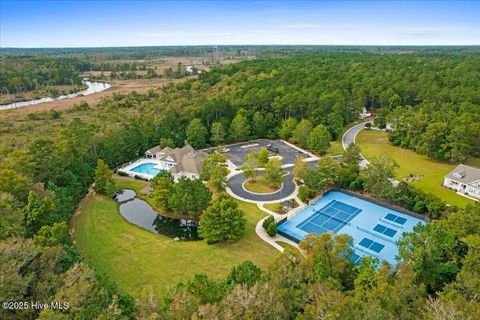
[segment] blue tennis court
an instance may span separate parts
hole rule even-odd
[[[362,256],[377,257],[381,260],[385,260],[392,265],[396,265],[396,258],[398,254],[397,241],[402,237],[404,232],[410,232],[416,224],[425,222],[413,216],[374,203],[360,198],[337,191],[331,191],[290,218],[282,222],[277,229],[279,234],[296,242],[302,241],[309,233],[322,234],[329,232],[336,234],[349,234],[352,238],[352,248],[354,252],[352,258],[355,263],[359,263]]]
[[[332,200],[327,205],[316,211],[307,219],[296,226],[298,228],[308,233],[312,233],[321,234],[328,231],[336,232],[346,225],[362,211],[361,209],[355,207],[336,200]]]

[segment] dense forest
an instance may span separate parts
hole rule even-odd
[[[233,56],[236,55],[253,55],[263,57],[268,56],[268,57],[288,54],[305,53],[309,52],[324,53],[329,52],[336,53],[340,52],[345,53],[371,53],[378,54],[391,53],[396,54],[401,53],[416,54],[450,55],[455,54],[476,53],[480,50],[480,46],[390,46],[386,47],[382,46],[344,46],[322,45],[212,45],[208,46],[174,46],[122,47],[78,48],[1,48],[0,51],[8,54],[25,55],[78,55],[89,56],[94,55],[99,56],[106,60],[119,60],[123,59],[140,60],[162,57],[195,56],[201,56],[212,53],[219,53]]]
[[[377,113],[377,125],[384,126],[387,122],[395,126],[390,138],[393,143],[424,153],[433,158],[460,161],[466,157],[479,155],[480,127],[480,56],[474,53],[436,54],[402,54],[338,53],[293,53],[281,58],[267,58],[216,68],[193,79],[146,93],[115,94],[105,98],[95,107],[82,103],[64,112],[37,112],[17,121],[0,118],[0,266],[0,301],[68,300],[74,307],[65,312],[25,310],[15,312],[0,310],[0,317],[19,319],[80,319],[160,318],[183,319],[191,317],[229,319],[304,319],[327,318],[349,319],[446,318],[474,319],[480,309],[479,206],[462,209],[451,208],[435,216],[441,218],[407,236],[400,245],[400,263],[396,269],[368,259],[356,267],[349,259],[349,238],[325,236],[308,238],[302,245],[307,253],[305,258],[295,253],[287,253],[268,270],[260,271],[249,263],[240,266],[225,280],[217,282],[200,275],[178,286],[166,299],[147,297],[137,300],[119,291],[107,277],[92,270],[76,250],[68,234],[68,222],[81,198],[86,195],[94,177],[97,160],[102,159],[112,169],[141,156],[146,149],[158,144],[179,146],[195,137],[195,148],[262,137],[283,138],[308,147],[308,133],[319,126],[325,127],[332,139],[336,138],[364,107]]]
[[[82,83],[78,73],[88,69],[88,64],[84,61],[74,58],[65,58],[45,57],[39,56],[31,57],[0,55],[0,88],[2,93],[8,93],[12,94],[35,90],[43,89],[49,86],[60,85],[79,85]]]

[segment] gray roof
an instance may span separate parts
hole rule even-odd
[[[151,148],[147,152],[151,154],[157,154],[157,159],[167,161],[167,157],[171,157],[177,165],[171,169],[172,174],[178,173],[182,171],[199,175],[202,168],[203,162],[208,156],[208,154],[202,151],[196,152],[187,142],[183,147],[179,148],[174,148],[166,147],[162,149],[158,146]]]
[[[480,169],[465,165],[461,164],[460,164],[446,176],[446,177],[455,181],[461,182],[467,184],[480,180]]]
[[[159,152],[161,152],[162,149],[161,149],[159,145],[156,146],[152,148],[147,150],[146,153],[155,154]]]
[[[181,160],[175,167],[171,169],[171,172],[175,174],[176,173],[183,172],[195,174],[199,175],[202,169],[203,162],[208,156],[208,154],[202,151],[196,152],[194,151],[184,155]]]

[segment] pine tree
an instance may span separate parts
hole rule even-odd
[[[112,196],[115,190],[115,184],[112,178],[113,173],[112,169],[111,171],[102,159],[98,159],[97,163],[97,167],[95,173],[95,183],[93,188],[95,192],[108,196]]]

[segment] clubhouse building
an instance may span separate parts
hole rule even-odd
[[[204,160],[208,157],[208,153],[201,151],[197,151],[187,143],[182,148],[172,148],[168,147],[162,148],[160,146],[156,146],[150,149],[145,152],[145,157],[125,165],[118,170],[122,174],[137,178],[149,180],[153,179],[156,175],[162,171],[168,171],[171,173],[175,180],[177,180],[183,177],[191,179],[199,179]]]

